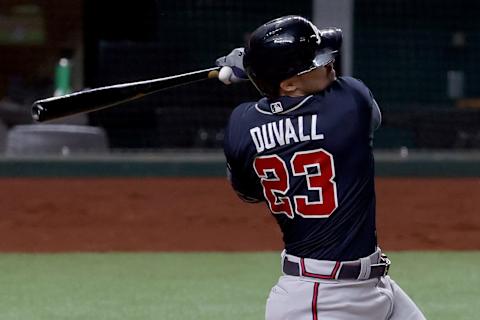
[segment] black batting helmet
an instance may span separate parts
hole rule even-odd
[[[294,75],[303,73],[328,64],[332,62],[341,45],[342,33],[340,29],[334,28],[320,30],[308,20],[300,16],[290,15],[272,20],[259,27],[253,32],[245,49],[244,63],[245,71],[258,90],[265,96],[274,97],[278,96],[280,82]]]

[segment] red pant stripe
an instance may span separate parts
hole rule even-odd
[[[318,313],[317,307],[318,297],[318,293],[319,283],[315,282],[317,283],[314,283],[313,297],[312,300],[312,319],[314,320],[318,320],[318,316],[317,311]]]

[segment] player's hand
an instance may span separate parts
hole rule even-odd
[[[243,81],[248,80],[248,77],[245,72],[243,65],[244,48],[236,48],[229,53],[228,55],[221,57],[216,60],[216,65],[222,67],[219,72],[219,80],[225,84],[237,83]]]

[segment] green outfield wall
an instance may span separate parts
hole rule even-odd
[[[4,158],[0,159],[0,177],[118,177],[195,176],[225,176],[225,167],[223,155],[219,152],[209,153],[188,153],[168,152],[159,154],[114,154],[102,156],[60,157],[38,157]],[[392,152],[386,153],[380,152],[375,155],[377,176],[392,177],[410,176],[427,177],[480,177],[480,153],[464,153],[418,152],[409,154]]]

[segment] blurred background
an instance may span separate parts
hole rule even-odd
[[[211,67],[217,58],[244,44],[250,32],[262,23],[282,15],[297,14],[311,19],[320,27],[342,27],[345,39],[336,67],[340,74],[357,77],[366,83],[383,109],[383,124],[375,136],[377,223],[379,242],[393,260],[391,273],[430,319],[449,320],[478,319],[480,288],[480,65],[478,54],[480,47],[480,1],[474,0],[183,0],[0,0],[0,247],[1,319],[247,319],[262,319],[266,296],[279,273],[278,255],[282,247],[280,231],[263,204],[253,205],[238,201],[226,178],[222,145],[225,125],[231,111],[239,103],[261,97],[249,82],[227,86],[214,79],[169,90],[109,109],[40,124],[33,122],[29,111],[34,100],[100,86],[169,76]]]
[[[377,135],[376,148],[408,155],[408,151],[447,151],[468,153],[480,149],[480,65],[476,54],[480,47],[480,20],[475,16],[480,9],[480,2],[472,0],[395,0],[277,1],[143,0],[130,1],[58,0],[2,0],[0,4],[0,152],[7,156],[53,155],[160,152],[167,150],[213,151],[222,148],[223,128],[233,107],[245,100],[257,100],[259,95],[250,83],[226,87],[217,81],[212,80],[166,91],[112,109],[67,118],[45,125],[35,125],[30,118],[30,103],[38,99],[94,87],[173,75],[212,66],[216,58],[245,43],[249,33],[265,21],[285,14],[299,14],[311,19],[320,27],[337,26],[344,30],[344,45],[337,66],[341,74],[360,78],[370,87],[383,110],[384,123]]]

